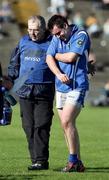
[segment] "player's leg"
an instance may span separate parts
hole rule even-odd
[[[76,126],[76,119],[79,114],[81,109],[81,105],[83,101],[84,93],[78,92],[72,92],[74,93],[70,93],[70,94],[66,100],[66,102],[64,106],[62,111],[58,110],[58,113],[59,111],[62,126],[65,133],[65,137],[66,137],[69,150],[70,155],[69,156],[69,162],[71,162],[73,164],[77,164],[77,162],[79,162],[80,166],[79,164],[78,170],[76,167],[69,166],[64,168],[64,172],[75,171],[83,171],[84,169],[83,165],[80,164],[80,161],[78,161],[78,158],[80,159],[80,146],[78,132]],[[59,102],[59,98],[58,96],[58,100]],[[59,96],[62,97],[62,96],[63,95]]]
[[[69,142],[70,138],[68,141],[67,135],[69,132],[66,134],[66,129],[68,124],[69,128],[67,129],[70,131],[71,128],[71,132],[69,136],[70,137],[73,131],[74,133],[75,131],[75,135],[74,139],[75,137],[77,142],[78,142],[76,146],[77,146],[76,148],[78,152],[78,156],[80,156],[79,147],[80,146],[79,143],[79,138],[77,130],[75,125],[75,121],[76,117],[79,113],[81,108],[80,108],[81,106],[78,107],[77,105],[77,108],[75,104],[75,106],[72,104],[74,100],[72,99],[69,100],[69,99],[66,101],[67,97],[67,94],[65,93],[56,92],[56,107],[58,108],[58,112],[61,122],[64,132],[66,141],[69,148],[70,150],[71,148],[70,152],[71,150],[72,152],[72,148],[70,147],[69,146]],[[72,146],[72,139],[70,145],[71,146]],[[68,100],[68,104],[67,102],[65,105],[65,101],[66,103]],[[74,132],[72,129],[73,126]],[[73,142],[75,143],[75,139]],[[69,103],[70,102],[71,100],[71,103]],[[66,127],[63,127],[64,126]]]
[[[78,134],[76,126],[76,119],[80,111],[80,108],[77,108],[77,107],[70,104],[66,104],[63,109],[63,112],[61,118],[61,123],[63,128],[66,135],[69,146],[69,153],[72,154],[78,154],[78,149],[79,145],[78,138]]]

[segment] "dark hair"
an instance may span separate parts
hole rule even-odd
[[[65,22],[68,26],[68,22],[66,18],[60,15],[53,15],[48,21],[48,29],[51,30],[53,29],[54,25],[58,26],[60,28],[64,28]]]

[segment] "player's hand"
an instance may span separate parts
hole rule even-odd
[[[63,83],[68,84],[70,81],[69,77],[65,74],[61,73],[59,73],[58,75],[57,73],[57,78]]]
[[[95,62],[92,60],[91,59],[88,63],[88,74],[91,74],[93,76],[94,75],[96,71]]]

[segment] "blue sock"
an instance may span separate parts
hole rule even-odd
[[[77,154],[70,154],[69,157],[68,161],[69,159],[69,162],[76,163],[78,161]]]

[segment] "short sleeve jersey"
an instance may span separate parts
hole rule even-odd
[[[48,55],[55,57],[56,52],[57,53],[64,53],[73,52],[79,55],[78,59],[74,62],[70,63],[66,63],[61,61],[56,61],[58,66],[62,73],[63,73],[67,74],[70,79],[70,83],[69,84],[65,84],[63,83],[56,77],[56,90],[60,91],[61,92],[68,92],[74,89],[83,89],[87,90],[89,89],[89,85],[87,73],[87,68],[88,56],[90,48],[90,39],[86,31],[82,29],[78,29],[77,26],[73,25],[71,25],[72,30],[71,33],[70,39],[66,42],[61,40],[55,36],[53,38],[48,49],[47,54]]]

